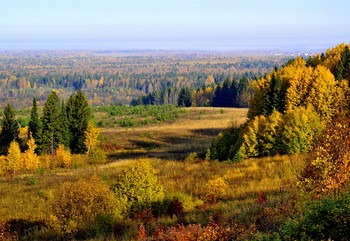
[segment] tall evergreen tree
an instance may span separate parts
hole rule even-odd
[[[338,64],[335,69],[335,75],[336,79],[340,81],[344,79],[350,79],[350,51],[348,46],[345,46],[345,48],[341,55],[341,59],[339,60]]]
[[[7,155],[8,149],[12,141],[16,141],[19,143],[23,142],[22,141],[19,137],[19,133],[20,133],[19,129],[19,125],[15,117],[15,111],[10,104],[9,102],[4,110],[4,116],[1,122],[0,142],[0,151],[2,155]]]
[[[64,102],[65,101],[62,101],[60,117],[60,121],[62,132],[61,140],[61,144],[65,145],[66,147],[70,147],[70,134],[68,118],[66,108]]]
[[[284,100],[285,94],[283,90],[282,89],[282,83],[281,79],[277,76],[277,72],[273,72],[272,74],[270,83],[268,91],[265,97],[263,111],[262,111],[265,116],[269,115],[275,110],[282,112],[284,111]]]
[[[44,106],[42,120],[42,136],[43,148],[46,153],[54,154],[58,146],[62,141],[62,134],[61,119],[60,117],[61,113],[60,104],[60,100],[56,93],[57,92],[52,91],[49,95],[47,100]]]
[[[91,111],[86,98],[85,94],[79,89],[75,95],[71,95],[67,102],[66,108],[69,126],[70,134],[70,146],[71,152],[77,154],[86,152],[87,148],[85,144],[85,131],[87,130],[89,121],[91,118]]]
[[[36,140],[40,139],[41,138],[40,134],[41,130],[41,124],[38,113],[38,110],[36,98],[34,96],[33,100],[33,104],[30,117],[28,132],[28,136],[29,138],[31,132],[33,138]]]

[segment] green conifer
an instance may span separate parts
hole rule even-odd
[[[61,116],[60,100],[56,93],[57,92],[52,91],[49,95],[47,100],[44,106],[42,120],[42,133],[43,147],[45,152],[52,154],[54,154],[58,146],[62,141],[62,130],[60,121],[61,121],[60,114]]]
[[[78,90],[76,95],[71,95],[67,102],[66,108],[69,126],[70,134],[71,132],[70,139],[70,146],[71,152],[77,154],[82,153],[86,153],[87,149],[84,143],[85,141],[85,131],[87,130],[89,121],[91,118],[91,111],[85,95],[81,90]]]
[[[9,102],[4,110],[4,116],[1,122],[0,142],[0,151],[2,155],[7,155],[8,149],[12,141],[16,141],[19,143],[23,142],[22,141],[19,137],[20,130],[19,129],[19,125],[16,119],[15,118],[15,111],[10,104]]]

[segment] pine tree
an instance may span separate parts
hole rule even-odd
[[[22,141],[19,137],[19,133],[20,133],[19,129],[19,125],[16,119],[15,118],[15,111],[9,103],[8,103],[5,109],[4,110],[4,115],[3,119],[1,123],[2,128],[0,134],[0,150],[1,154],[6,155],[11,142],[15,141],[19,143],[23,142]]]
[[[71,152],[77,154],[82,153],[86,153],[87,149],[85,142],[85,133],[88,127],[89,120],[91,119],[91,111],[86,98],[85,94],[80,90],[78,90],[76,95],[71,95],[67,102],[66,106],[69,128],[71,134],[70,139],[70,146]]]
[[[60,100],[56,93],[57,92],[52,91],[49,95],[47,100],[44,106],[42,120],[42,135],[43,145],[44,151],[48,153],[53,154],[62,140],[62,134],[61,119],[60,117],[61,113],[60,104]]]

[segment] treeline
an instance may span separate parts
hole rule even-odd
[[[170,54],[166,56],[118,56],[97,54],[89,52],[53,52],[45,53],[41,52],[27,53],[8,52],[0,54],[0,92],[2,100],[10,98],[15,99],[13,104],[18,107],[28,107],[26,104],[36,95],[38,103],[43,104],[48,94],[54,89],[59,90],[61,94],[68,98],[71,93],[82,88],[93,105],[112,104],[122,103],[127,105],[132,98],[168,88],[175,88],[180,89],[184,86],[198,88],[204,85],[208,75],[213,74],[216,82],[222,82],[227,75],[238,79],[244,76],[251,78],[257,75],[261,75],[271,70],[275,65],[279,66],[288,57],[258,56],[249,58],[245,57],[228,57],[185,54],[178,55]]]
[[[39,117],[36,98],[34,98],[28,128],[28,139],[33,138],[37,147],[35,151],[39,154],[55,154],[58,147],[62,145],[70,149],[73,154],[86,153],[88,149],[86,142],[86,134],[88,129],[88,125],[92,115],[85,94],[79,89],[76,94],[70,96],[66,103],[62,102],[55,91],[51,91],[43,108],[43,115]],[[20,144],[22,151],[27,148],[24,142],[19,136],[19,125],[17,120],[15,117],[15,111],[9,103],[8,104],[4,111],[4,115],[1,124],[0,140],[1,154],[7,155],[10,144],[14,141]]]
[[[249,98],[250,98],[251,94],[249,87],[251,80],[246,76],[242,77],[238,82],[235,78],[231,78],[226,77],[222,83],[215,84],[214,75],[208,75],[205,83],[209,86],[204,85],[202,88],[195,89],[185,86],[181,89],[175,88],[169,88],[144,95],[132,100],[130,104],[134,106],[141,105],[165,105],[169,104],[187,107],[194,106],[209,107],[207,106],[218,107],[247,107]]]
[[[322,54],[314,56],[306,61],[301,58],[289,62],[283,67],[275,70],[262,78],[252,82],[253,94],[249,104],[248,120],[243,126],[235,128],[220,135],[212,144],[207,156],[211,159],[226,160],[238,160],[249,157],[257,157],[278,154],[290,154],[310,151],[318,141],[324,130],[335,128],[334,118],[340,115],[348,115],[350,101],[349,96],[350,90],[349,86],[350,76],[350,57],[348,45],[342,44]]]

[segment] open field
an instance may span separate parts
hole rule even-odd
[[[81,178],[86,178],[94,174],[98,175],[110,185],[114,185],[117,176],[126,166],[145,158],[150,159],[153,165],[157,169],[159,182],[164,188],[166,196],[179,195],[189,197],[188,206],[181,220],[187,223],[195,223],[207,225],[214,216],[218,216],[223,224],[228,224],[236,222],[249,226],[262,211],[266,207],[273,207],[290,198],[295,187],[296,177],[301,170],[306,156],[301,155],[289,156],[279,156],[256,159],[248,159],[238,163],[220,163],[204,161],[205,153],[209,146],[211,141],[219,132],[228,127],[245,122],[247,109],[221,108],[186,108],[186,114],[174,122],[164,123],[130,128],[120,127],[102,129],[102,144],[108,151],[108,163],[94,166],[83,166],[73,169],[40,170],[36,173],[15,175],[14,177],[0,177],[0,218],[5,221],[16,222],[23,219],[35,228],[41,222],[50,221],[51,205],[57,191],[64,182],[75,182]],[[225,195],[219,196],[217,202],[207,202],[207,186],[209,181],[220,177],[226,182]],[[177,217],[173,218],[162,216],[157,218],[157,222],[148,227],[151,231],[156,223],[165,227],[176,226],[179,221]],[[191,162],[183,160],[192,152],[198,153],[199,159]],[[262,193],[268,197],[266,203],[262,204],[257,203],[258,193]],[[127,232],[124,236],[117,238],[123,240],[130,240],[133,234]]]
[[[140,127],[122,128],[108,128],[102,129],[103,143],[107,146],[113,146],[117,149],[109,155],[111,160],[115,159],[119,160],[124,158],[137,157],[142,157],[157,158],[165,160],[182,160],[193,152],[197,152],[200,156],[204,157],[206,150],[209,148],[211,140],[221,131],[235,124],[242,124],[246,118],[247,109],[227,108],[213,108],[199,107],[197,108],[186,108],[186,111],[182,118],[180,118],[174,122],[149,125]]]

